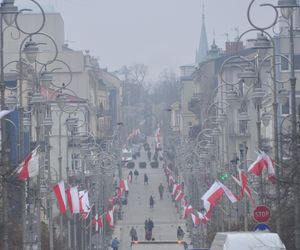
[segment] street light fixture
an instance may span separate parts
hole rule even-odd
[[[280,9],[282,15],[285,19],[289,19],[293,13],[293,8],[296,7],[300,7],[297,4],[296,0],[279,0],[278,2],[278,6],[275,6]]]
[[[30,38],[30,40],[25,43],[23,51],[25,53],[26,57],[30,64],[34,63],[36,61],[37,55],[39,51],[38,44],[35,42]]]
[[[3,15],[3,18],[5,22],[8,26],[10,26],[14,23],[16,16],[16,15],[18,12],[18,7],[14,5],[14,0],[4,0],[1,4],[0,10],[0,14]]]

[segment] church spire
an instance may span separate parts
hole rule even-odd
[[[203,4],[202,22],[202,24],[200,38],[198,49],[196,64],[198,64],[202,62],[206,59],[208,50],[208,43],[206,30],[205,23],[205,15],[204,6]]]

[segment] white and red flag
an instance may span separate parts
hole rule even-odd
[[[194,210],[195,209],[191,206],[193,205],[185,204],[183,206],[183,218],[186,219]]]
[[[191,217],[194,225],[196,226],[200,224],[200,219],[196,214],[195,216],[192,212]]]
[[[212,186],[210,188],[201,198],[204,202],[204,205],[206,212],[204,216],[209,219],[211,218],[211,215],[213,207],[216,205],[218,201],[223,195],[225,193],[232,203],[237,202],[238,199],[237,198],[226,186],[217,180],[216,180]]]
[[[111,209],[105,214],[105,218],[108,223],[109,227],[112,228],[113,228],[114,224],[113,211],[113,209]]]
[[[53,190],[56,196],[59,210],[60,210],[60,213],[63,214],[66,212],[67,205],[66,200],[65,188],[64,181],[62,181],[53,186]]]
[[[248,185],[248,181],[247,176],[243,170],[238,169],[239,179],[233,176],[232,177],[237,184],[241,187],[241,197],[240,195],[239,200],[243,198],[244,194],[246,193],[249,198],[251,199],[252,203],[254,203],[254,199],[253,199],[251,191]]]
[[[98,232],[100,227],[101,229],[103,226],[103,222],[101,216],[99,218],[98,214],[96,214],[93,219],[92,222],[92,223],[95,227],[95,231]]]
[[[175,201],[178,202],[182,200],[185,196],[185,194],[180,190],[177,194],[175,198]]]
[[[250,172],[256,175],[257,176],[261,175],[262,172],[265,166],[267,169],[268,175],[268,179],[273,182],[275,181],[275,174],[274,161],[264,152],[262,151],[258,153],[258,156],[256,160],[252,163],[248,169],[248,172]]]
[[[167,166],[164,168],[165,175],[170,176],[171,172],[170,168]]]
[[[169,183],[169,185],[175,184],[176,182],[176,181],[173,176],[169,175],[168,181]]]
[[[126,191],[129,191],[128,181],[123,179],[121,179],[119,184],[119,188]]]
[[[82,190],[84,191],[79,191],[80,210],[83,219],[87,219],[90,213],[91,209],[89,201],[88,192],[87,190]]]
[[[39,160],[38,147],[28,154],[23,162],[22,162],[18,171],[19,176],[18,177],[19,180],[25,181],[30,178],[38,175],[39,173]]]
[[[176,183],[173,185],[172,195],[176,195],[181,189],[182,191],[181,185]]]
[[[79,187],[75,186],[66,190],[66,191],[68,202],[69,207],[72,214],[75,214],[80,213],[80,206],[79,195],[78,188]]]

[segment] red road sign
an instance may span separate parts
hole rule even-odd
[[[256,221],[260,223],[264,223],[268,221],[269,220],[271,215],[271,211],[270,211],[269,207],[268,207],[264,205],[260,205],[256,207],[253,211],[253,217]]]

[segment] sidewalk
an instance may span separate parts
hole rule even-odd
[[[153,235],[154,240],[161,241],[165,240],[170,241],[177,240],[176,234],[178,226],[181,226],[186,233],[185,220],[180,219],[180,215],[176,211],[174,204],[171,199],[171,195],[167,190],[167,186],[166,179],[164,175],[161,162],[158,169],[152,169],[146,157],[143,147],[141,150],[141,156],[135,162],[135,166],[139,173],[138,180],[136,184],[134,178],[132,184],[129,184],[129,188],[128,205],[123,206],[123,219],[119,221],[115,228],[113,237],[117,237],[120,241],[120,250],[126,250],[130,249],[130,239],[129,232],[132,226],[136,228],[139,240],[145,240],[144,221],[149,218],[154,222]],[[161,182],[165,188],[163,200],[160,200],[158,191],[158,187]],[[139,169],[137,164],[141,161],[146,161],[147,165],[146,169]],[[155,202],[154,208],[150,208],[149,203],[150,195],[154,196]],[[149,176],[149,185],[144,185],[144,172]],[[127,176],[130,170],[123,168],[123,177]]]

